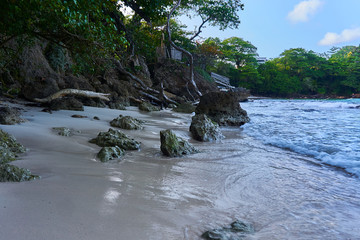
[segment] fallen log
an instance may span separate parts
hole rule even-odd
[[[83,90],[73,89],[63,89],[45,98],[34,98],[33,100],[40,103],[46,103],[58,98],[61,98],[67,95],[74,95],[92,98],[98,98],[106,101],[110,101],[111,100],[107,97],[111,95],[110,94],[94,92],[92,91]]]

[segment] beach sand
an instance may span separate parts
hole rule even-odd
[[[56,239],[135,239],[199,239],[204,231],[227,225],[236,219],[240,219],[253,225],[256,233],[247,235],[246,239],[360,239],[360,212],[358,180],[336,169],[316,163],[313,159],[274,147],[264,145],[242,133],[241,128],[221,128],[226,138],[220,142],[202,143],[192,140],[188,131],[192,115],[172,112],[168,110],[150,113],[140,112],[134,107],[129,107],[126,111],[86,107],[84,112],[62,111],[46,113],[35,107],[23,107],[26,111],[22,115],[28,122],[13,126],[0,126],[6,131],[15,136],[28,150],[14,165],[30,169],[33,174],[41,175],[41,179],[23,183],[0,183],[0,239],[25,239],[29,240]],[[109,122],[120,114],[131,116],[146,121],[144,130],[122,131],[141,142],[141,151],[128,151],[122,159],[102,163],[94,157],[101,148],[88,142],[101,131],[107,131],[110,127]],[[200,153],[178,158],[164,157],[160,151],[159,131],[164,129],[173,129],[180,136],[187,139],[199,149]],[[68,127],[80,131],[71,137],[58,136],[52,127]],[[84,115],[89,118],[72,118],[73,113]],[[101,120],[93,120],[94,115]]]

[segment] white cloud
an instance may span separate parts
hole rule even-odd
[[[319,45],[328,46],[335,45],[340,43],[349,42],[358,39],[360,39],[360,27],[356,28],[343,30],[340,34],[330,32],[326,33],[326,34],[323,39],[319,41]]]
[[[301,22],[306,22],[309,20],[310,16],[314,15],[320,8],[324,3],[322,0],[306,0],[308,1],[303,1],[296,5],[292,11],[288,13],[287,17],[290,21],[294,23]]]

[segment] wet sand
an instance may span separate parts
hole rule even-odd
[[[14,135],[28,150],[14,165],[30,169],[35,174],[40,175],[41,179],[29,182],[0,184],[0,239],[87,239],[200,239],[200,235],[207,230],[224,226],[236,219],[240,219],[252,224],[256,231],[245,239],[360,239],[360,199],[359,180],[333,168],[319,164],[313,159],[274,147],[266,146],[242,133],[240,128],[223,128],[226,139],[216,143],[202,143],[191,140],[188,130],[191,118],[188,114],[174,113],[168,110],[160,112],[144,113],[132,107],[125,111],[86,107],[85,112],[59,111],[52,114],[40,112],[41,108],[28,108],[24,115],[28,122],[15,126],[1,126],[2,129]],[[100,147],[87,142],[101,131],[107,131],[110,127],[109,122],[120,114],[133,116],[146,121],[144,130],[123,131],[142,143],[140,151],[128,151],[122,159],[103,164],[94,158]],[[177,134],[189,140],[202,152],[180,158],[167,158],[160,153],[159,131],[168,128],[175,130]],[[81,131],[70,137],[57,136],[52,127],[67,127]],[[74,114],[85,115],[89,118],[70,118]],[[94,120],[93,116],[98,116],[101,120]]]

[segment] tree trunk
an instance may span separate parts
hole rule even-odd
[[[202,95],[197,86],[194,80],[194,71],[193,58],[192,54],[188,51],[176,45],[175,44],[172,40],[171,38],[170,19],[175,10],[180,6],[181,2],[181,0],[178,0],[178,1],[174,7],[172,9],[168,15],[167,20],[167,26],[168,38],[171,46],[175,48],[176,50],[180,51],[188,57],[190,66],[189,76],[189,80],[192,86],[194,87],[195,91],[198,95],[198,96],[202,96]]]

